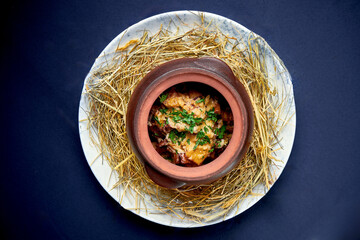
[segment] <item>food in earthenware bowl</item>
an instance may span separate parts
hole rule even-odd
[[[231,138],[233,130],[233,118],[231,110],[225,99],[216,91],[203,84],[189,83],[179,84],[162,93],[151,108],[148,123],[149,134],[154,147],[162,157],[177,165],[189,167],[194,167],[206,164],[217,158],[226,148]]]

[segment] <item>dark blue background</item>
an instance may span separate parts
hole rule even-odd
[[[141,1],[137,0],[121,1],[69,1],[37,1],[19,2],[13,1],[1,10],[1,120],[0,225],[1,235],[8,239],[183,239],[191,238],[219,239],[360,239],[360,110],[359,106],[360,78],[360,6],[359,1],[197,1]],[[177,229],[154,224],[126,211],[105,192],[94,177],[84,157],[79,139],[77,118],[80,95],[84,78],[98,55],[113,38],[127,27],[147,17],[168,11],[186,9],[207,11],[222,15],[238,22],[264,37],[284,62],[292,76],[297,110],[297,127],[294,147],[287,166],[273,189],[257,204],[243,214],[221,224],[197,229]]]

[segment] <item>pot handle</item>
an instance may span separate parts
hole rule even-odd
[[[157,171],[153,168],[147,164],[145,162],[144,166],[147,173],[151,180],[158,185],[162,186],[163,187],[173,189],[178,188],[185,185],[185,183],[174,180],[168,177]]]

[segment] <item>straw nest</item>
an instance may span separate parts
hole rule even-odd
[[[118,180],[114,187],[120,187],[123,191],[119,200],[129,193],[135,195],[136,202],[134,208],[156,209],[164,214],[196,222],[208,222],[225,216],[244,199],[254,194],[252,190],[259,185],[264,186],[266,192],[276,179],[270,167],[276,165],[275,153],[280,147],[278,135],[291,116],[283,120],[279,117],[285,109],[286,94],[281,98],[277,97],[277,90],[269,82],[263,50],[258,42],[265,42],[257,35],[251,34],[245,39],[238,39],[224,35],[217,27],[205,22],[201,14],[201,23],[185,33],[171,32],[168,28],[161,26],[158,32],[151,36],[145,30],[141,38],[131,40],[124,45],[118,46],[115,52],[105,57],[106,61],[100,67],[93,71],[85,86],[89,107],[88,115],[90,135],[94,143],[113,170],[117,173]],[[254,109],[255,129],[250,147],[245,157],[238,166],[222,178],[208,185],[188,186],[173,190],[162,188],[152,182],[148,177],[142,165],[132,151],[126,135],[126,119],[127,105],[134,89],[144,76],[158,65],[173,59],[188,57],[203,57],[205,56],[216,57],[226,62],[247,90],[250,96]]]

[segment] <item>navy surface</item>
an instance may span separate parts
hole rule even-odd
[[[360,34],[360,1],[354,1],[193,1],[144,1],[136,0],[126,1],[107,0],[103,1],[12,1],[2,7],[1,67],[1,114],[0,235],[1,239],[310,239],[360,239]],[[97,56],[110,41],[127,27],[147,17],[169,11],[186,9],[212,12],[232,19],[264,37],[284,62],[293,78],[297,111],[297,125],[295,142],[291,156],[283,174],[270,192],[250,210],[230,220],[213,226],[194,229],[183,229],[166,227],[145,220],[125,210],[104,191],[93,175],[83,154],[78,133],[78,105],[84,79]]]

